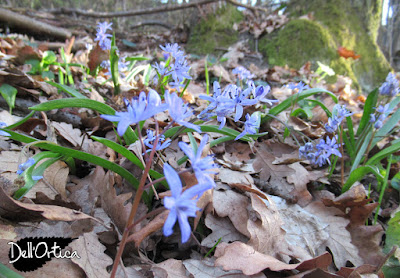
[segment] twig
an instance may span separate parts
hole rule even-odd
[[[144,9],[140,10],[134,10],[119,12],[109,12],[111,13],[106,12],[86,11],[85,10],[77,9],[64,8],[48,11],[54,14],[72,14],[79,15],[87,17],[102,18],[107,18],[122,17],[142,15],[158,13],[183,9],[194,7],[201,5],[217,2],[219,0],[204,0],[202,1],[194,2],[178,5],[162,5],[161,7]]]

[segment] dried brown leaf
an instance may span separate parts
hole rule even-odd
[[[295,245],[296,246],[289,245],[285,238],[286,233],[282,226],[284,224],[280,216],[279,211],[272,199],[264,200],[257,195],[252,193],[250,194],[251,200],[251,207],[254,211],[250,211],[250,216],[247,222],[247,227],[250,234],[251,234],[250,239],[247,244],[253,247],[257,251],[263,254],[269,255],[279,259],[283,254],[303,260],[311,258],[304,250]]]
[[[155,277],[164,278],[186,278],[187,276],[185,267],[183,266],[183,262],[179,260],[173,259],[169,259],[167,260],[162,262],[154,265],[151,267],[151,271],[153,271]]]
[[[221,217],[229,217],[232,223],[239,232],[248,237],[250,237],[250,233],[247,229],[248,214],[247,207],[249,204],[249,200],[247,197],[237,193],[231,190],[222,191],[214,190],[213,199],[213,206],[217,214]]]
[[[239,241],[246,242],[249,240],[245,236],[238,232],[231,222],[228,218],[222,218],[215,216],[211,214],[207,214],[205,221],[206,226],[212,230],[213,232],[206,237],[200,244],[209,248],[213,247],[217,243],[220,238],[222,242],[231,243],[229,242]]]
[[[352,239],[350,234],[345,227],[349,224],[349,220],[345,219],[343,213],[338,209],[331,207],[327,207],[320,201],[316,201],[309,204],[305,209],[326,223],[324,230],[329,236],[328,240],[318,248],[317,252],[320,253],[324,252],[327,246],[331,250],[335,265],[339,268],[345,266],[347,261],[351,261],[356,266],[362,265],[363,261],[358,254],[358,248],[352,243]]]
[[[90,216],[78,211],[63,207],[56,206],[50,205],[44,205],[28,204],[17,201],[6,195],[2,188],[0,188],[0,216],[4,218],[9,220],[21,222],[26,221],[38,221],[44,219],[63,221],[72,221],[86,219],[92,219],[96,221],[96,219]]]
[[[106,247],[99,242],[97,235],[93,232],[89,233],[86,233],[75,240],[70,244],[71,249],[76,251],[80,258],[75,257],[71,259],[75,264],[79,265],[84,271],[88,277],[107,278],[110,276],[106,269],[106,267],[112,264],[113,260],[103,252],[106,250]]]
[[[287,264],[278,260],[272,256],[263,254],[254,249],[253,247],[248,245],[241,242],[235,242],[230,244],[222,243],[218,245],[215,256],[218,257],[215,263],[216,266],[222,266],[224,270],[228,271],[231,270],[241,270],[244,274],[249,275],[253,275],[258,273],[262,271],[267,268],[273,271],[291,270],[296,268],[299,264]]]

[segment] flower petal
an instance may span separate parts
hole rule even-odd
[[[178,212],[178,214],[177,216],[180,227],[182,237],[181,238],[183,243],[187,242],[190,237],[191,233],[191,228],[186,215],[184,213]]]
[[[182,191],[182,184],[178,174],[177,173],[168,163],[165,163],[164,166],[164,174],[169,185],[172,195],[174,198],[178,198],[180,195]]]
[[[175,224],[177,219],[177,215],[175,210],[171,210],[169,213],[167,218],[164,224],[163,229],[163,234],[166,236],[170,236],[173,232],[173,228]]]

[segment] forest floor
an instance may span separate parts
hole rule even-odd
[[[360,95],[353,89],[351,79],[345,76],[337,76],[334,83],[326,82],[323,71],[312,71],[309,62],[299,69],[284,67],[265,67],[261,56],[239,43],[231,46],[221,57],[202,57],[185,53],[192,78],[182,96],[196,116],[210,104],[199,96],[214,93],[213,83],[218,81],[223,90],[229,83],[246,87],[232,71],[245,64],[257,86],[271,86],[267,99],[278,100],[272,104],[258,103],[244,108],[242,122],[228,116],[224,129],[218,130],[219,123],[215,117],[201,123],[202,132],[183,132],[176,124],[175,134],[165,135],[173,140],[167,148],[157,152],[152,168],[162,174],[163,163],[167,163],[177,170],[191,166],[178,142],[190,143],[195,150],[207,132],[210,139],[203,151],[203,156],[212,154],[219,167],[214,178],[216,186],[202,195],[197,201],[198,215],[190,220],[192,232],[190,239],[182,245],[178,224],[174,228],[175,233],[168,237],[162,233],[167,211],[161,211],[164,197],[172,195],[165,183],[146,190],[148,200],[140,203],[136,217],[116,277],[384,277],[395,277],[399,270],[398,252],[394,247],[400,240],[399,212],[399,167],[397,122],[367,152],[367,157],[359,156],[359,174],[351,176],[355,154],[341,147],[342,157],[320,167],[299,156],[299,149],[307,141],[316,143],[332,137],[325,126],[336,104],[344,105],[351,114],[342,124],[343,137],[354,131],[357,140],[361,137],[363,128],[367,129],[365,111],[373,111],[368,96]],[[50,43],[21,34],[0,34],[0,121],[5,123],[3,130],[11,136],[0,136],[0,264],[0,272],[6,277],[44,277],[109,277],[130,212],[137,187],[132,181],[140,181],[144,165],[142,145],[117,136],[115,124],[100,117],[102,106],[107,105],[116,111],[127,111],[123,99],[131,99],[156,87],[152,82],[157,73],[151,67],[167,58],[160,47],[176,41],[176,35],[138,34],[134,42],[115,35],[119,58],[128,64],[119,73],[119,94],[105,64],[99,65],[110,58],[110,50],[102,50],[96,42],[94,29],[91,34],[59,43]],[[31,258],[20,258],[15,264],[10,264],[10,242],[21,243],[31,238],[35,242],[63,242],[59,238],[67,238],[63,246],[80,257],[49,260],[42,266]],[[234,140],[244,129],[244,115],[259,112],[263,120],[256,135]],[[146,136],[145,128],[161,132],[172,118],[168,112],[160,112],[155,118],[144,122],[141,136]],[[184,187],[188,188],[198,183],[193,173],[187,172],[180,175]],[[74,99],[70,106],[61,103],[58,109],[39,108],[52,101]],[[19,167],[31,157],[43,160],[17,174]],[[120,144],[130,155],[124,153],[106,140]],[[99,102],[98,106],[88,105],[87,99]],[[310,90],[302,90],[300,81],[308,85]],[[392,119],[398,117],[396,109],[392,109]],[[31,178],[36,174],[43,177],[37,181]],[[178,91],[167,85],[166,89],[172,92]],[[395,97],[391,103],[399,103]],[[350,187],[345,193],[343,187]]]

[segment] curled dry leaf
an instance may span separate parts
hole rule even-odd
[[[99,242],[97,235],[93,232],[90,233],[86,233],[75,240],[70,244],[72,250],[76,251],[80,258],[75,257],[71,259],[74,263],[80,266],[84,271],[88,277],[104,278],[108,278],[110,276],[106,269],[106,267],[112,264],[113,260],[103,252],[106,250],[106,247]]]
[[[312,258],[307,252],[298,246],[289,244],[286,240],[286,232],[282,227],[284,223],[281,218],[279,211],[271,197],[266,200],[262,199],[257,195],[251,192],[250,196],[251,202],[251,207],[250,216],[253,215],[253,217],[249,217],[247,221],[247,228],[250,234],[251,234],[250,239],[247,244],[253,247],[258,252],[278,258],[284,254],[297,259],[304,260]]]
[[[28,221],[39,221],[43,219],[55,220],[62,221],[72,221],[86,219],[92,219],[96,221],[98,220],[88,215],[78,211],[63,207],[51,205],[44,205],[28,204],[17,201],[6,195],[2,188],[0,188],[0,216],[8,220],[21,222]]]
[[[348,191],[334,199],[327,199],[329,198],[322,199],[323,203],[328,206],[333,206],[346,213],[346,217],[350,220],[349,224],[346,228],[351,234],[352,243],[358,248],[360,257],[364,260],[365,263],[373,265],[383,260],[384,256],[381,250],[381,245],[383,230],[382,225],[373,225],[365,226],[366,221],[371,213],[375,210],[379,203],[369,203],[371,199],[367,199],[366,193],[363,185],[352,186]]]
[[[334,262],[337,268],[345,266],[347,261],[351,262],[356,266],[363,264],[363,262],[358,253],[358,249],[354,245],[350,234],[345,227],[349,224],[349,220],[345,219],[343,214],[339,209],[331,207],[327,207],[320,201],[316,201],[309,204],[305,209],[317,217],[323,222],[325,222],[325,226],[323,230],[330,236],[316,251],[317,255],[323,252],[328,248],[330,249],[333,255]],[[322,233],[322,230],[318,232]]]
[[[224,270],[228,271],[231,270],[241,270],[244,274],[249,275],[253,275],[258,273],[267,268],[273,271],[291,270],[296,268],[299,264],[287,264],[269,255],[266,255],[257,251],[251,246],[248,245],[241,242],[234,242],[230,244],[224,243],[218,244],[216,251],[215,256],[218,257],[215,263],[216,266],[222,266]]]

